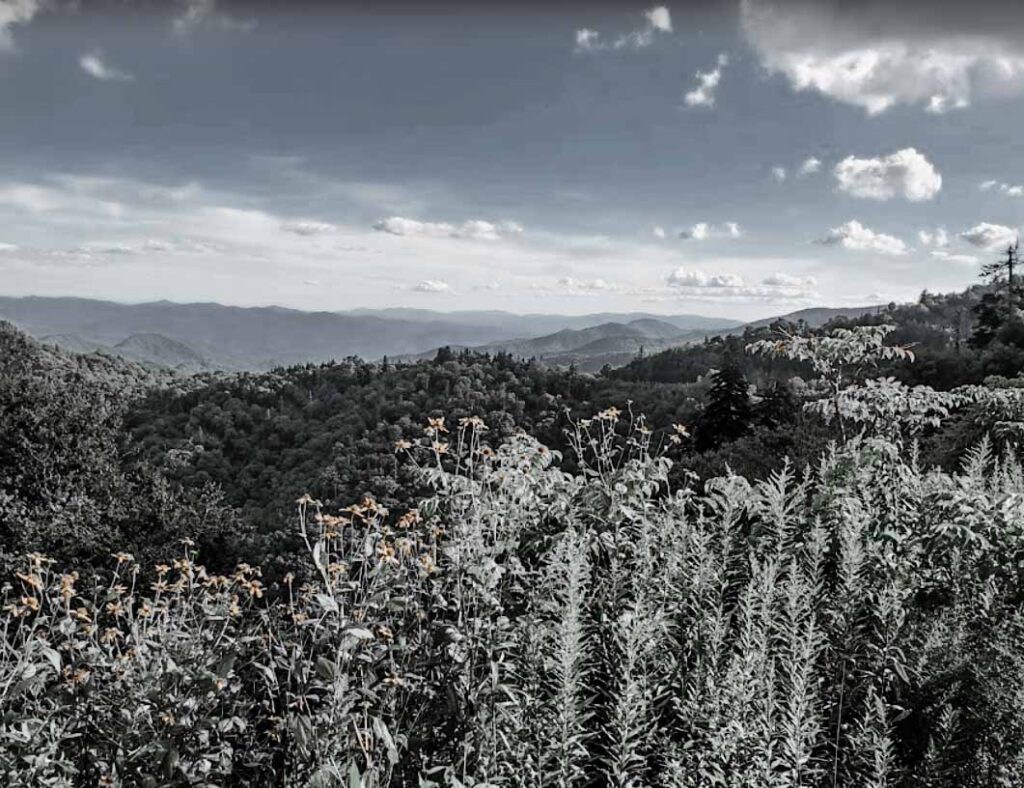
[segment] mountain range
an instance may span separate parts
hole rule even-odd
[[[418,309],[359,309],[341,312],[309,312],[279,307],[240,307],[209,303],[180,304],[164,301],[139,304],[127,304],[80,298],[0,297],[0,317],[40,340],[76,352],[100,352],[182,371],[268,369],[278,366],[358,356],[370,359],[385,357],[414,358],[433,355],[440,346],[537,358],[551,364],[579,363],[585,370],[624,363],[641,352],[650,352],[741,329],[741,321],[687,314],[601,313],[584,315],[516,314],[499,311],[460,311],[447,313]],[[873,306],[846,310],[812,309],[784,317],[804,315],[810,325],[820,324],[836,314],[859,315]]]

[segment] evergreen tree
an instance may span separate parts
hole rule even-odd
[[[716,373],[708,395],[707,403],[697,423],[696,438],[696,447],[700,451],[716,448],[723,443],[731,441],[743,435],[749,429],[752,418],[752,411],[747,380],[736,363],[730,360],[725,367]]]
[[[1018,279],[1018,242],[1008,247],[1004,258],[985,265],[981,268],[981,275],[988,283],[991,289],[974,308],[976,323],[970,343],[973,347],[984,348],[997,338],[1004,326],[1014,320],[1021,303]]]

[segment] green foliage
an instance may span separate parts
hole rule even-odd
[[[197,566],[190,546],[143,592],[132,556],[121,555],[111,580],[86,592],[39,555],[30,559],[6,602],[0,669],[0,770],[8,785],[251,785],[750,785],[1012,785],[1024,780],[1024,622],[1021,581],[1024,568],[1024,475],[1018,462],[979,448],[958,474],[923,470],[883,439],[857,440],[836,449],[800,479],[785,468],[758,485],[732,475],[665,495],[669,462],[651,458],[641,421],[626,440],[615,429],[622,416],[611,408],[575,432],[582,476],[557,470],[557,455],[522,434],[494,449],[483,444],[484,424],[467,418],[449,439],[442,419],[409,452],[438,494],[396,520],[372,500],[332,515],[306,495],[299,502],[298,532],[308,546],[311,580],[300,587],[287,578],[275,603],[263,599],[258,570],[245,566],[222,578]]]

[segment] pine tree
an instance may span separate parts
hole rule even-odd
[[[997,336],[1004,325],[1011,320],[1020,304],[1019,287],[1017,272],[1019,239],[1015,244],[1008,246],[1004,258],[984,265],[981,270],[981,276],[987,280],[992,290],[981,297],[981,301],[974,307],[975,327],[970,343],[973,347],[982,348],[990,344]]]
[[[703,451],[714,448],[726,442],[734,440],[748,431],[751,422],[752,414],[748,383],[739,367],[730,360],[723,369],[717,372],[708,394],[708,401],[697,423],[696,444],[698,450]]]

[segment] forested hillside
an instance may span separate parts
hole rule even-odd
[[[348,361],[255,373],[180,375],[101,356],[67,354],[0,326],[0,569],[5,577],[0,652],[0,773],[5,785],[508,786],[989,786],[1024,782],[1024,475],[1015,453],[1024,428],[1024,387],[1020,377],[981,376],[1010,369],[1016,355],[1016,292],[994,285],[820,328],[779,324],[638,361],[621,372],[592,375],[499,356],[441,351],[433,360],[404,365]],[[953,315],[963,318],[961,333],[944,330]]]

